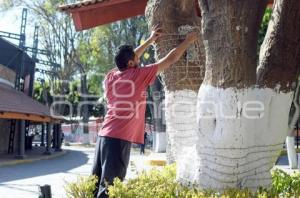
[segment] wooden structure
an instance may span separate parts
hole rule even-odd
[[[90,28],[124,19],[144,14],[145,8],[148,0],[91,0],[89,1],[84,1],[73,4],[63,5],[58,8],[62,11],[70,12],[74,21],[76,30],[79,31]]]
[[[57,134],[59,129],[56,123],[58,120],[53,119],[51,115],[48,107],[32,99],[35,68],[35,62],[20,48],[4,39],[0,38],[0,95],[0,132],[1,138],[0,151],[5,150],[8,146],[8,153],[14,153],[14,147],[17,146],[17,158],[24,158],[25,154],[25,146],[28,139],[28,134],[27,134],[30,123],[38,123],[42,125],[47,125],[46,150],[45,154],[50,154],[50,135],[53,126],[53,132]],[[17,80],[17,76],[19,76],[20,90],[15,89],[15,85]]]

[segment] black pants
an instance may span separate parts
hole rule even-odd
[[[140,147],[140,154],[144,154],[145,152],[145,144],[141,144]]]
[[[114,138],[106,137],[102,137],[98,136],[95,152],[94,163],[93,165],[92,174],[97,176],[98,178],[97,188],[95,193],[95,197],[99,198],[103,198],[108,197],[106,185],[110,185],[113,184],[113,180],[117,177],[123,180],[125,177],[129,161],[131,144],[130,142]]]

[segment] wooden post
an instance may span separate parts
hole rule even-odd
[[[56,151],[58,142],[58,138],[57,135],[58,137],[57,130],[57,124],[53,124],[53,140],[52,138],[53,142],[53,147]]]
[[[43,146],[44,148],[45,144],[44,142],[45,138],[45,125],[46,124],[42,123],[41,136],[41,142],[40,146]]]
[[[62,145],[62,133],[61,124],[57,124],[57,146],[56,151],[62,151],[61,147]]]
[[[25,121],[23,120],[19,120],[18,122],[17,120],[18,126],[19,135],[18,140],[18,152],[16,156],[17,159],[24,159],[25,157]]]
[[[39,198],[52,198],[51,187],[50,185],[46,185],[42,186],[39,186],[39,192],[40,190]]]
[[[53,127],[52,123],[47,123],[46,132],[46,151],[43,153],[46,155],[51,155],[51,150],[50,152],[51,144],[51,135],[52,125]]]

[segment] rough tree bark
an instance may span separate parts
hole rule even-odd
[[[227,187],[234,187],[255,189],[259,186],[268,187],[271,181],[270,170],[273,166],[287,134],[289,113],[293,97],[294,83],[298,74],[300,63],[300,0],[276,0],[272,17],[266,37],[261,49],[258,71],[256,76],[257,59],[256,55],[258,31],[267,2],[267,0],[199,0],[202,14],[202,27],[206,56],[206,71],[204,80],[199,90],[197,106],[198,140],[195,147],[184,150],[187,154],[178,161],[179,166],[178,179],[187,184],[194,183],[203,188],[223,189]],[[189,166],[191,170],[183,167]]]
[[[181,148],[186,145],[191,145],[195,143],[196,127],[196,111],[195,107],[197,99],[197,91],[199,88],[204,75],[204,49],[202,41],[197,42],[193,48],[194,52],[197,52],[196,56],[188,54],[177,63],[173,65],[163,73],[163,80],[165,84],[166,128],[168,145],[167,146],[167,158],[169,162],[174,162],[182,149]],[[162,28],[164,32],[164,36],[157,41],[157,45],[155,46],[157,59],[159,59],[166,55],[169,51],[178,45],[185,37],[185,32],[192,28],[199,29],[201,22],[201,18],[197,16],[196,7],[196,1],[186,0],[149,0],[146,10],[146,17],[150,27],[159,24]]]
[[[294,91],[296,86],[297,87],[293,102],[296,110],[290,120],[286,141],[286,145],[289,158],[289,166],[292,168],[297,168],[297,161],[294,143],[294,134],[293,134],[295,125],[299,117],[299,80],[296,84],[296,78],[299,74],[300,62],[300,1],[284,1],[277,1],[274,8],[273,19],[270,23],[266,38],[262,46],[260,54],[260,63],[258,68],[257,83],[262,86],[274,87],[276,86],[286,92]]]

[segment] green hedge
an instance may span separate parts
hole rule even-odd
[[[115,180],[113,186],[109,186],[109,196],[113,198],[171,198],[175,197],[190,198],[242,198],[255,197],[259,198],[288,197],[300,197],[300,173],[295,173],[290,175],[279,169],[273,170],[272,175],[273,181],[270,189],[265,189],[259,188],[256,192],[252,192],[248,189],[227,189],[222,192],[217,192],[210,190],[201,191],[196,188],[188,188],[179,184],[175,179],[176,177],[176,169],[175,165],[170,165],[160,170],[154,169],[150,171],[141,173],[137,178],[130,180],[126,182],[122,182],[118,179]],[[79,180],[82,182],[68,184],[67,189],[72,185],[72,190],[67,190],[67,196],[70,198],[85,198],[89,196],[80,196],[87,193],[73,193],[74,189],[79,191],[87,189],[90,193],[92,188],[80,187],[83,186],[88,186],[90,187],[94,185],[94,177],[89,177],[93,179]],[[90,182],[90,184],[86,184],[86,182]],[[75,188],[74,186],[81,186]]]
[[[98,177],[94,176],[85,177],[81,176],[83,177],[78,177],[77,181],[72,183],[68,183],[65,187],[66,193],[68,198],[94,198],[94,196],[93,192],[95,191],[96,187],[95,185]]]

